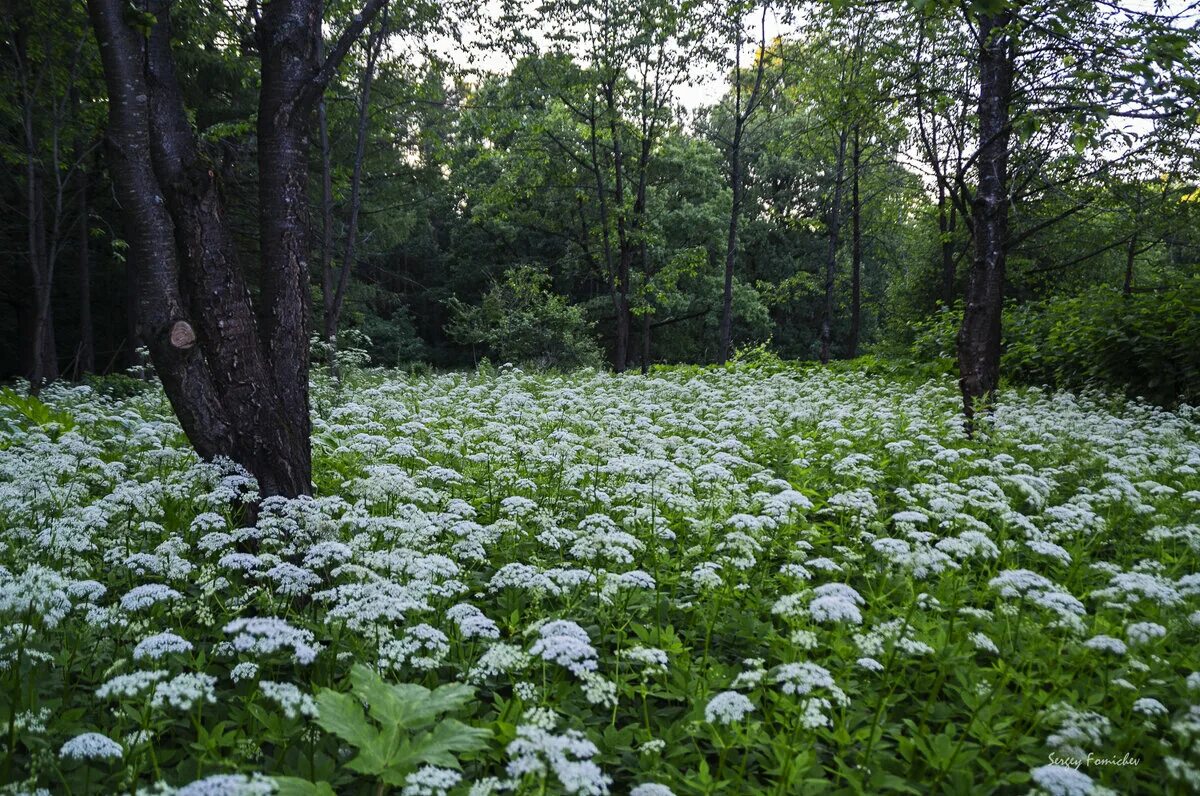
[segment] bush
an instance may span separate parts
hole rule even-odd
[[[1200,402],[1200,279],[1192,279],[1167,291],[1126,295],[1111,287],[1097,286],[1076,295],[1005,307],[1003,323],[1004,334],[1001,373],[1012,381],[1063,388],[1106,387],[1162,405]],[[952,372],[955,367],[956,336],[963,312],[961,306],[935,314],[919,325],[908,352],[917,363],[934,362]]]
[[[596,366],[600,363],[600,351],[581,309],[552,291],[549,275],[532,266],[520,266],[508,271],[503,281],[495,283],[478,306],[466,305],[456,299],[449,302],[453,318],[446,329],[452,338],[463,344],[484,347],[488,353],[501,361],[548,368],[568,368]]]
[[[1101,386],[1123,390],[1129,397],[1140,397],[1161,405],[1200,402],[1200,279],[1192,279],[1169,291],[1123,295],[1116,289],[1098,286],[1077,295],[1010,308],[1005,317],[1006,343],[1002,368],[1015,380],[1066,387]]]

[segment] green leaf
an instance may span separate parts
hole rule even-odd
[[[485,748],[491,733],[487,729],[471,727],[455,719],[448,719],[438,723],[434,729],[419,735],[409,744],[403,746],[392,764],[399,768],[408,769],[424,764],[452,768],[459,768],[455,753],[473,752]]]
[[[336,796],[334,790],[328,783],[323,781],[314,783],[299,777],[277,776],[273,778],[276,785],[279,796]]]
[[[356,697],[328,689],[322,689],[315,698],[318,709],[317,723],[325,730],[336,735],[343,740],[356,747],[362,747],[370,744],[378,733],[371,728],[361,705]]]

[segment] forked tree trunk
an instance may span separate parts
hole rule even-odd
[[[337,63],[383,2],[374,0],[355,18],[323,68],[319,60],[320,8],[319,0],[272,0],[258,24],[257,36],[262,62],[262,86],[258,116],[262,281],[261,334],[213,170],[203,158],[186,114],[170,50],[169,4],[157,1],[150,9],[156,20],[148,39],[127,24],[122,0],[88,0],[89,15],[100,47],[110,109],[108,132],[111,172],[124,215],[137,301],[138,329],[186,435],[204,459],[225,456],[244,465],[258,480],[261,494],[294,496],[311,492],[308,393],[306,160],[308,119]]]
[[[1008,227],[1008,149],[1011,130],[1009,118],[1014,70],[1014,46],[1007,28],[1011,15],[1004,13],[996,15],[982,15],[979,19],[979,122],[978,185],[972,208],[974,255],[967,281],[963,322],[958,337],[958,356],[961,388],[968,433],[972,432],[974,415],[992,400],[998,385],[1001,348],[1001,320],[1003,303]]]

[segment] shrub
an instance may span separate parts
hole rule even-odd
[[[1008,309],[1005,316],[1006,333],[1003,371],[1016,380],[1062,387],[1100,386],[1122,390],[1130,397],[1140,397],[1162,405],[1200,402],[1200,279],[1193,279],[1169,291],[1124,295],[1112,288],[1097,286],[1072,297],[1060,297]]]
[[[1111,287],[1097,286],[1073,296],[1058,297],[1006,307],[1003,322],[1002,376],[1013,381],[1063,388],[1101,387],[1112,389],[1162,405],[1200,402],[1200,279],[1192,279],[1167,291],[1126,295]],[[963,313],[960,304],[951,310],[942,310],[916,325],[913,341],[907,352],[916,363],[933,363],[936,368],[952,374],[956,369],[956,337]]]
[[[508,271],[503,281],[495,283],[477,306],[467,305],[456,299],[448,301],[453,317],[447,329],[452,338],[466,345],[481,346],[501,361],[552,368],[597,366],[600,360],[600,352],[581,309],[552,291],[549,275],[533,266],[519,266]]]

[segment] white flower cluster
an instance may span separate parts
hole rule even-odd
[[[509,743],[506,750],[509,758],[507,774],[518,781],[529,775],[542,776],[552,773],[556,777],[564,792],[581,796],[604,796],[609,793],[611,780],[592,759],[598,754],[598,747],[579,732],[570,730],[560,736],[536,727],[524,725],[517,728],[515,739]]]
[[[579,676],[597,669],[597,653],[587,632],[576,623],[568,620],[552,620],[542,625],[538,630],[539,637],[529,649],[531,655],[562,666]]]

